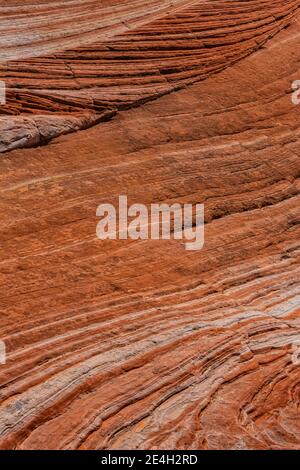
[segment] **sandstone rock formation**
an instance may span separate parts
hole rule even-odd
[[[3,38],[0,43],[3,48],[0,58],[7,60],[0,67],[0,80],[5,81],[7,89],[7,105],[0,107],[0,132],[5,136],[9,122],[9,135],[0,140],[0,153],[14,148],[42,144],[60,134],[76,130],[109,118],[119,110],[127,109],[204,79],[222,70],[261,47],[271,37],[289,24],[298,9],[299,0],[251,1],[198,0],[130,2],[126,1],[118,3],[114,1],[98,2],[86,0],[62,2],[42,2],[32,12],[32,5],[1,7],[3,18]],[[57,115],[57,124],[52,118],[48,127],[44,116],[49,113]],[[40,57],[24,58],[44,51],[56,52]],[[73,49],[64,49],[73,43]]]
[[[2,112],[0,176],[1,245],[0,262],[0,337],[8,349],[7,366],[0,366],[0,449],[300,449],[300,365],[295,359],[300,338],[300,261],[300,162],[300,109],[291,102],[291,82],[299,77],[300,25],[299,1],[248,1],[116,2],[106,0],[102,27],[100,11],[89,16],[91,1],[55,2],[58,9],[64,2],[74,16],[83,16],[82,25],[70,16],[69,30],[54,21],[56,14],[49,2],[35,1],[43,22],[23,50],[12,30],[3,53],[9,60],[1,66],[1,79],[8,82],[8,101]],[[126,193],[131,202],[205,203],[205,247],[202,251],[186,252],[181,241],[98,241],[95,235],[97,205],[106,201],[117,205],[118,196]],[[27,10],[5,1],[1,13],[26,23]],[[42,147],[10,150],[18,146],[36,146],[53,138]],[[45,55],[32,58],[37,55],[41,42]],[[79,128],[81,132],[54,137]],[[47,16],[52,14],[54,25],[47,24]]]

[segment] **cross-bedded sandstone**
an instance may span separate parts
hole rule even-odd
[[[206,78],[230,66],[263,46],[265,42],[289,24],[298,10],[299,0],[281,1],[232,1],[216,0],[159,2],[122,2],[116,6],[115,2],[89,2],[60,2],[54,7],[43,2],[33,13],[29,6],[11,8],[2,7],[5,21],[14,28],[4,33],[2,58],[23,55],[17,60],[0,61],[0,80],[5,81],[7,90],[7,105],[0,107],[1,152],[24,146],[29,147],[42,144],[61,134],[88,127],[100,121],[110,119],[117,111],[131,108]],[[28,18],[33,24],[33,30],[24,27]],[[83,32],[87,29],[93,41],[88,40]],[[36,46],[40,56],[32,58],[26,56],[36,53]],[[55,51],[50,55],[40,55],[44,51]],[[71,33],[66,26],[65,22],[70,25]],[[74,42],[71,50],[69,40]],[[49,113],[55,117],[47,119]],[[19,41],[23,48],[19,51]],[[58,16],[62,10],[65,14]],[[65,48],[61,53],[59,47]]]
[[[291,81],[298,79],[300,42],[298,13],[287,21],[292,25],[281,31],[261,49],[198,82],[191,84],[191,70],[206,73],[204,65],[187,70],[187,75],[176,76],[176,84],[187,81],[182,89],[116,115],[113,119],[72,135],[62,136],[43,147],[16,150],[3,154],[0,159],[0,239],[0,338],[5,340],[9,354],[7,365],[0,368],[0,447],[22,449],[58,448],[67,449],[300,449],[300,366],[293,361],[294,346],[300,341],[299,302],[300,109],[291,102]],[[148,204],[159,202],[204,203],[206,213],[205,248],[198,252],[188,253],[180,241],[100,241],[96,239],[96,208],[100,202],[116,203],[120,194],[127,194],[130,201]],[[205,3],[211,7],[225,7],[215,20],[217,32],[239,3],[241,18],[246,18],[247,8],[258,11],[258,2],[216,2],[194,2],[194,10]],[[259,2],[260,20],[267,9],[275,8],[273,26],[278,25],[290,7],[290,15],[297,2]],[[249,35],[249,20],[236,24],[236,34],[242,34],[242,23]],[[212,21],[205,29],[211,41],[214,37]],[[232,37],[227,29],[223,39]],[[214,44],[207,52],[217,51]],[[124,91],[124,101],[130,97]]]

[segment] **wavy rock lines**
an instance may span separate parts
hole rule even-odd
[[[6,115],[0,121],[3,139],[0,145],[0,152],[23,146],[35,146],[45,142],[60,134],[88,127],[100,121],[109,119],[119,110],[128,109],[208,77],[220,71],[258,49],[269,39],[289,24],[298,9],[299,0],[291,0],[283,4],[279,1],[249,2],[215,0],[217,1],[186,2],[178,9],[179,3],[174,3],[175,11],[160,13],[161,18],[153,19],[146,3],[143,8],[147,14],[147,23],[118,34],[111,38],[52,55],[7,62],[0,67],[0,80],[5,81],[7,89],[7,105],[0,107],[0,114]]]

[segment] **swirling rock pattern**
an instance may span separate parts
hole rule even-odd
[[[3,59],[18,56],[69,46],[71,40],[76,47],[46,56],[16,60],[9,60],[0,65],[0,80],[5,81],[7,89],[7,105],[0,107],[0,115],[7,115],[0,119],[0,129],[5,138],[0,143],[0,152],[20,147],[37,145],[46,142],[60,134],[86,127],[110,118],[119,110],[127,109],[204,79],[222,70],[261,47],[271,37],[289,24],[299,6],[299,0],[252,1],[229,1],[219,0],[158,2],[153,0],[146,2],[122,2],[117,6],[115,1],[101,3],[89,0],[81,2],[41,3],[32,12],[32,6],[2,7],[4,16]],[[44,113],[53,113],[61,116],[48,126]],[[85,34],[95,42],[80,44],[85,41]],[[28,29],[27,19],[28,15],[33,30]],[[17,120],[8,116],[21,116]],[[16,28],[20,29],[20,34],[16,34]]]
[[[41,148],[13,150],[0,158],[1,251],[0,256],[0,336],[8,348],[7,366],[0,366],[0,449],[19,449],[300,449],[300,367],[293,359],[294,348],[300,341],[300,241],[300,162],[300,110],[290,102],[291,81],[299,79],[300,19],[296,9],[298,2],[195,2],[179,13],[193,23],[195,10],[200,23],[204,16],[218,12],[214,24],[211,17],[205,28],[207,41],[220,41],[215,32],[224,24],[223,38],[244,56],[246,47],[248,58],[226,62],[218,74],[209,74],[199,56],[190,50],[181,64],[183,70],[174,72],[175,89],[182,80],[185,88],[119,114],[112,120],[72,135],[62,136]],[[95,236],[97,206],[105,201],[116,204],[119,194],[128,194],[130,202],[205,202],[206,242],[202,251],[187,252],[180,241],[98,241]],[[130,45],[141,40],[137,29],[129,33],[133,40],[126,43],[123,34],[115,41],[124,46],[124,62],[130,65]],[[257,37],[272,35],[288,23],[292,23],[256,52]],[[208,69],[214,54],[219,62],[218,45],[208,46]],[[179,38],[171,38],[165,56],[171,58]],[[273,21],[266,27],[256,23],[272,10]],[[228,33],[238,9],[236,32]],[[61,57],[71,57],[74,65],[74,51],[63,52]],[[168,27],[171,13],[160,20]],[[29,62],[38,71],[39,58]],[[58,113],[52,109],[48,119],[55,119]],[[186,45],[199,39],[184,38]],[[148,31],[152,34],[154,22],[150,22]],[[149,51],[149,65],[155,59]],[[124,102],[132,96],[124,92]],[[132,77],[129,87],[137,86]],[[26,118],[12,114],[13,119]]]

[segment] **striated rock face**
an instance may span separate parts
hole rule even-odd
[[[5,151],[13,148],[41,144],[62,133],[77,130],[79,121],[94,123],[112,116],[119,110],[127,109],[209,77],[255,51],[280,30],[288,25],[298,10],[300,0],[252,1],[197,0],[130,2],[117,2],[113,1],[97,2],[96,1],[40,2],[33,9],[31,5],[0,7],[0,12],[3,16],[3,37],[0,44],[3,48],[0,58],[0,80],[5,81],[7,89],[7,105],[0,107],[0,115],[5,114],[11,130],[9,137],[0,142],[0,151]],[[50,113],[59,115],[55,132],[53,126],[55,121],[51,119],[51,126],[32,140],[31,126],[39,127],[37,117]],[[27,56],[55,51],[50,55],[32,58]],[[0,133],[6,135],[6,128],[0,119]],[[31,115],[30,121],[11,117]],[[71,113],[62,126],[62,116]]]
[[[43,53],[56,52],[69,47],[79,46],[99,39],[104,40],[124,31],[129,31],[133,28],[183,5],[194,1],[180,0],[131,0],[49,0],[2,0],[0,8],[2,36],[0,40],[0,60],[22,59],[26,57],[39,56]]]
[[[161,17],[105,40],[99,32],[99,43],[79,47],[75,33],[74,49],[46,57],[7,62],[0,73],[9,83],[8,105],[1,110],[8,113],[0,122],[6,127],[1,146],[36,145],[52,129],[52,136],[95,124],[92,128],[55,139],[44,147],[12,150],[0,157],[0,289],[0,339],[5,341],[8,353],[6,366],[0,366],[0,449],[300,449],[300,363],[297,352],[300,342],[300,161],[300,108],[291,104],[291,81],[299,79],[300,19],[296,1],[181,2],[180,10],[163,12]],[[130,202],[205,203],[205,245],[202,251],[186,252],[181,241],[98,241],[95,235],[97,206],[101,203],[117,203],[119,194],[127,194]],[[91,119],[137,105],[107,122],[93,123]],[[59,45],[69,47],[58,27]],[[259,52],[255,49],[276,33]],[[89,2],[67,2],[68,6]]]

